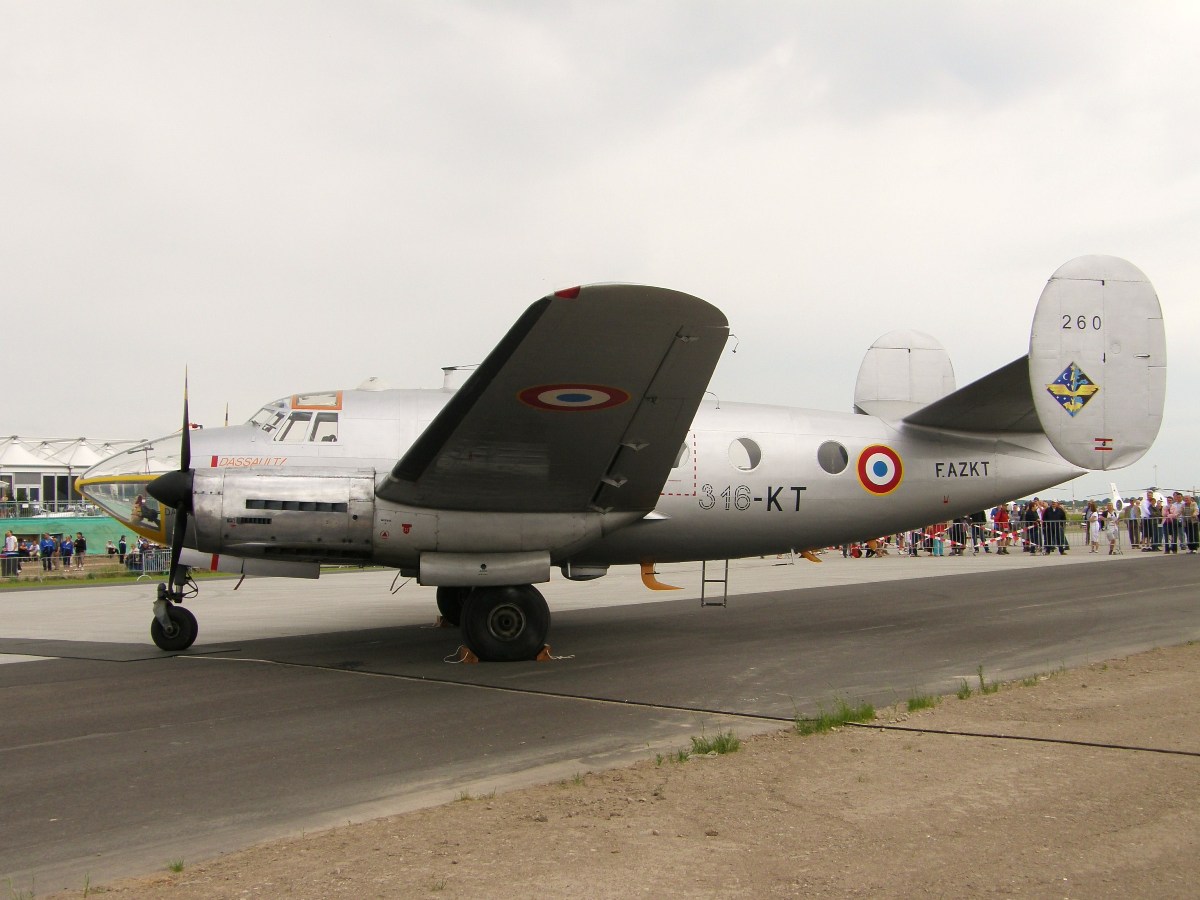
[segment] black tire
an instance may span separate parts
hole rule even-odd
[[[461,629],[464,643],[481,661],[508,662],[535,659],[544,646],[550,623],[550,613],[544,597],[531,585],[474,588],[463,607]]]
[[[456,627],[460,625],[464,602],[472,589],[468,587],[439,586],[436,593],[438,610],[445,622]]]
[[[151,636],[155,644],[162,650],[176,652],[188,649],[194,642],[198,634],[198,624],[194,615],[184,607],[172,605],[167,610],[172,626],[171,630],[164,629],[156,617],[151,622]]]

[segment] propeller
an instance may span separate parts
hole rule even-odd
[[[146,491],[162,504],[174,508],[175,516],[170,548],[171,555],[170,582],[176,589],[174,593],[179,594],[188,580],[186,567],[179,564],[187,527],[188,514],[193,511],[192,499],[194,471],[191,467],[190,424],[188,401],[187,377],[185,372],[185,383],[183,413],[183,426],[181,438],[181,460],[179,469],[163,474],[147,485]]]

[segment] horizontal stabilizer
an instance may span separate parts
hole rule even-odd
[[[1023,356],[984,377],[908,416],[903,421],[908,424],[967,432],[1038,432],[1042,430],[1034,406],[1029,379],[1028,357]]]

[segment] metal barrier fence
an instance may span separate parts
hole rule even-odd
[[[7,500],[0,502],[0,518],[40,518],[54,516],[67,516],[90,517],[107,515],[94,504],[80,501],[64,502],[50,502]]]
[[[1134,520],[1122,519],[1101,523],[1094,535],[1086,522],[1016,522],[1004,529],[998,529],[993,522],[981,523],[952,522],[943,523],[888,536],[882,547],[909,553],[925,552],[935,555],[955,555],[1002,550],[1008,552],[1066,552],[1074,548],[1119,553],[1129,550],[1165,551],[1169,550],[1200,551],[1200,520],[1186,519],[1155,518]],[[852,555],[864,555],[875,548],[865,541],[848,545]]]
[[[125,566],[131,572],[136,572],[144,575],[161,574],[167,572],[170,566],[170,550],[166,548],[154,548],[144,551],[134,551],[126,555]]]

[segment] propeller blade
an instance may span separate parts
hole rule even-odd
[[[181,586],[186,583],[186,569],[180,566],[180,559],[187,528],[187,519],[188,515],[185,508],[181,506],[176,509],[175,520],[171,543],[171,555],[170,578],[171,583],[177,586]]]
[[[185,370],[185,382],[183,416],[183,426],[181,444],[181,470],[187,470],[191,468],[191,452],[190,429],[191,431],[189,412],[187,374]]]

